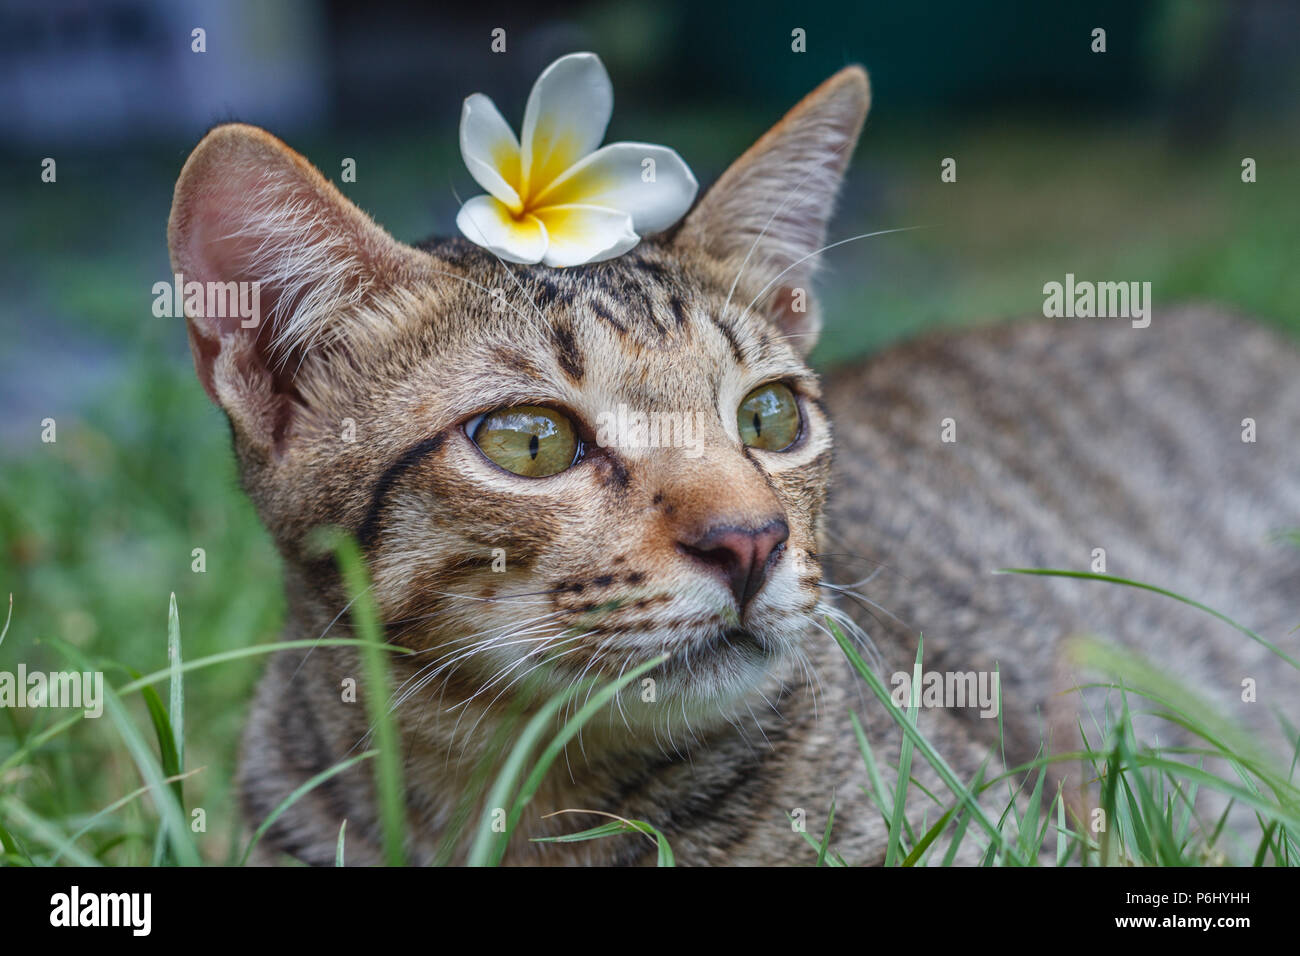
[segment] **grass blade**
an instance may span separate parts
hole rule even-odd
[[[819,867],[824,866],[831,835],[834,818],[835,808],[835,798],[833,793],[822,840],[819,846],[816,864]]]
[[[894,704],[889,691],[856,651],[852,644],[832,621],[827,620],[833,635],[854,668],[863,678],[890,715],[914,741],[915,746],[923,755],[954,795],[958,796],[968,808],[972,816],[989,835],[995,846],[1014,856],[1015,852],[1001,832],[988,818],[972,793],[963,786],[953,771],[933,747],[906,718]]]
[[[940,818],[921,838],[901,863],[901,867],[914,867],[930,846],[945,828],[960,804],[953,804]]]
[[[546,843],[572,843],[604,838],[625,833],[639,833],[651,838],[657,849],[657,867],[675,867],[675,858],[668,841],[663,833],[645,821],[625,819],[602,811],[588,810],[562,810],[546,816],[552,816],[563,813],[586,813],[613,817],[613,821],[577,833],[548,837],[532,838],[531,842]]]
[[[1058,577],[1101,581],[1117,585],[1148,591],[1174,600],[1197,609],[1225,623],[1267,649],[1294,668],[1300,671],[1300,662],[1289,656],[1279,648],[1255,632],[1213,608],[1174,592],[1152,585],[1106,574],[1055,569],[1002,568],[994,573]]]
[[[554,737],[539,757],[508,810],[504,829],[499,832],[493,830],[493,811],[506,808],[509,797],[528,757],[549,722],[569,700],[582,690],[582,685],[575,685],[553,696],[529,722],[494,784],[483,810],[478,829],[469,854],[469,864],[478,866],[499,864],[524,808],[536,791],[549,768],[568,742],[594,714],[624,687],[667,660],[667,655],[661,655],[638,666],[594,693]]]
[[[87,833],[94,829],[100,821],[141,796],[149,792],[149,786],[145,785],[116,800],[96,813],[76,832],[69,839],[69,843],[73,844]],[[62,854],[60,850],[48,863],[53,866]],[[204,768],[197,768],[183,776],[192,776]],[[103,851],[102,846],[95,856],[101,855]]]
[[[893,813],[890,825],[884,866],[891,867],[899,855],[902,835],[902,824],[905,813],[907,789],[910,782],[913,745],[911,735],[904,733],[901,743],[897,782],[894,793]],[[920,689],[922,677],[923,636],[918,636],[918,646],[913,671],[908,710],[905,719],[915,733],[919,717]]]
[[[375,766],[375,778],[386,865],[403,866],[406,862],[406,803],[399,735],[394,716],[388,705],[392,690],[386,658],[381,649],[384,643],[368,576],[359,547],[350,536],[338,535],[335,539],[335,551],[348,593],[352,618],[364,641],[360,651],[364,677],[367,715],[378,756]]]
[[[254,833],[239,860],[237,865],[244,866],[260,840],[281,815],[302,797],[323,783],[364,760],[377,756],[378,750],[371,750],[347,759],[315,775],[294,790],[263,820]],[[341,852],[343,832],[340,828],[339,844],[336,853],[336,862]]]
[[[528,722],[497,776],[484,804],[477,830],[466,861],[471,866],[495,866],[503,856],[509,832],[498,832],[493,829],[495,811],[506,812],[509,797],[521,775],[528,756],[545,731],[546,726],[577,689],[573,688],[568,692],[554,695]]]
[[[65,856],[77,866],[86,867],[101,867],[101,863],[80,849],[63,835],[56,826],[43,819],[17,800],[9,797],[0,797],[0,815],[19,824],[22,829],[41,842],[56,849],[59,856]]]
[[[183,772],[184,767],[184,692],[182,662],[178,609],[175,592],[170,594],[168,622],[168,658],[170,666],[170,683],[169,718],[174,737],[174,745],[177,773]],[[178,781],[177,797],[181,799],[180,785]]]

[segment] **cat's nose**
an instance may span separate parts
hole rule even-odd
[[[777,519],[756,528],[729,526],[713,526],[698,537],[679,541],[679,550],[724,575],[739,607],[742,611],[762,587],[768,573],[789,533],[785,520]]]

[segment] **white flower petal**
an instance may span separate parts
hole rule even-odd
[[[608,145],[580,160],[532,201],[534,208],[552,205],[587,204],[620,210],[631,215],[634,230],[642,235],[663,230],[677,222],[690,207],[698,190],[698,183],[688,166],[676,151],[666,147],[644,143],[622,142]],[[652,168],[653,182],[645,181]]]
[[[520,192],[525,198],[538,192],[599,145],[604,136],[613,109],[613,91],[611,81],[599,57],[591,53],[579,53],[562,57],[546,68],[533,86],[527,103],[522,133],[522,172]]]
[[[471,241],[490,250],[504,260],[517,263],[532,264],[539,262],[547,252],[549,243],[547,229],[536,216],[526,215],[516,218],[504,204],[493,196],[482,195],[469,199],[462,207],[457,216],[457,226]]]
[[[633,229],[631,217],[625,212],[596,206],[572,204],[551,206],[535,211],[545,228],[549,243],[542,260],[546,266],[562,267],[602,261],[620,255],[634,247],[640,239]]]
[[[522,211],[523,206],[518,189],[520,180],[520,147],[515,135],[490,98],[480,93],[475,93],[464,101],[460,126],[460,145],[462,156],[471,175],[487,191],[516,212]]]

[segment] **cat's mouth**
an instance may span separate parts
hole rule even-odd
[[[698,649],[699,654],[751,651],[767,657],[770,651],[766,644],[750,630],[743,628],[732,628],[706,639]]]
[[[776,650],[749,629],[733,627],[707,634],[690,642],[675,652],[661,667],[666,671],[696,672],[711,665],[736,664],[761,664],[767,662]]]

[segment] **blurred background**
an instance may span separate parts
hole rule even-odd
[[[829,324],[814,359],[827,367],[930,329],[1042,315],[1042,284],[1071,272],[1082,278],[1152,282],[1155,312],[1183,300],[1213,300],[1300,333],[1300,4],[1278,0],[1103,0],[1091,3],[854,2],[841,5],[630,0],[619,3],[475,3],[451,12],[424,5],[305,0],[2,0],[0,25],[0,598],[12,591],[14,608],[0,669],[56,667],[50,637],[144,673],[165,666],[167,595],[177,593],[187,658],[266,641],[276,636],[282,606],[276,554],[238,488],[224,422],[193,379],[182,321],[152,316],[153,283],[171,279],[164,234],[174,180],[191,147],[214,122],[233,118],[265,126],[288,141],[401,240],[454,233],[455,196],[478,192],[458,156],[457,123],[463,97],[485,91],[517,129],[531,82],[554,57],[581,49],[599,52],[614,79],[616,105],[608,139],[644,139],[676,147],[705,185],[808,90],[845,63],[861,62],[871,71],[875,101],[830,239],[911,225],[928,228],[851,243],[827,253],[821,289]],[[192,804],[208,807],[213,859],[224,860],[235,834],[231,779],[237,737],[260,659],[195,672],[187,696]],[[104,722],[87,721],[64,747],[0,780],[50,819],[77,819],[138,786],[136,772]],[[52,713],[0,711],[0,761]],[[105,822],[104,842],[118,862],[133,861],[129,816]],[[356,160],[356,182],[338,182],[344,158]],[[958,181],[942,183],[940,163],[954,157]],[[1243,158],[1256,160],[1257,183],[1242,183]],[[493,29],[505,29],[506,52],[491,52]],[[1105,29],[1105,53],[1093,53],[1093,29]],[[792,52],[794,29],[805,30],[806,52]],[[206,571],[192,571],[193,549],[204,548]],[[43,443],[44,420],[54,419],[57,441]]]

